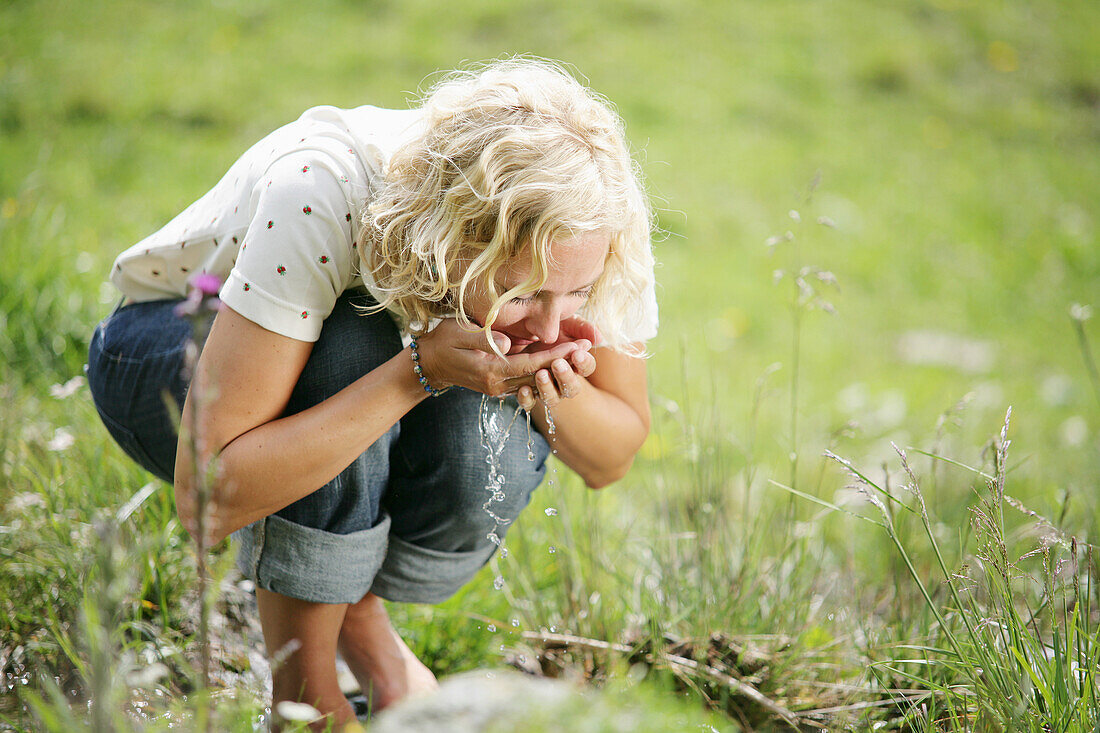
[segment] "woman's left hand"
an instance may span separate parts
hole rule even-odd
[[[595,371],[596,363],[595,356],[588,350],[584,349],[576,351],[567,358],[560,358],[552,362],[549,369],[540,369],[534,374],[535,382],[534,388],[525,385],[516,393],[520,406],[529,411],[534,408],[536,399],[551,408],[563,399],[571,398],[579,394],[587,378]],[[598,331],[586,323],[592,331],[585,330],[583,338],[590,339],[595,342],[599,338]],[[567,333],[563,322],[563,340],[571,340]]]

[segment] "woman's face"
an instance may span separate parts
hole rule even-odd
[[[550,244],[551,266],[547,281],[539,292],[523,293],[502,305],[492,326],[493,331],[507,335],[511,341],[510,354],[522,353],[534,344],[553,344],[560,340],[560,322],[574,315],[590,294],[593,286],[603,272],[610,247],[610,236],[605,232],[594,232]],[[530,268],[530,262],[515,261],[501,268],[495,276],[497,292],[504,292],[527,280]],[[493,300],[485,287],[474,286],[466,297],[466,315],[476,323],[482,326]]]

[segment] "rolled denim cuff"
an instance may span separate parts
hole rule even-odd
[[[383,514],[374,527],[345,534],[337,534],[297,524],[276,515],[271,515],[232,534],[238,544],[237,565],[243,575],[253,580],[257,587],[294,598],[319,603],[354,603],[359,601],[370,589],[386,555],[390,522],[389,514]]]
[[[448,599],[470,580],[473,576],[492,556],[497,547],[488,543],[472,551],[460,552],[442,551],[419,546],[392,535],[389,539],[389,548],[381,568],[377,573],[369,591],[390,601],[410,603],[440,603]]]

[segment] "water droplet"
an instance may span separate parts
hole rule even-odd
[[[518,628],[520,626],[520,622],[518,618],[512,618],[511,621],[511,625]]]
[[[509,554],[509,552],[507,548],[502,546],[500,550],[501,557],[503,558],[507,558]]]
[[[550,632],[552,633],[556,633],[557,629],[555,625],[551,625],[549,629]]]
[[[548,516],[556,516],[558,513],[557,509],[553,507],[547,507],[543,512]]]
[[[525,655],[518,655],[517,660],[520,664],[525,664],[527,660],[526,659]]]
[[[535,458],[531,424],[531,415],[530,411],[525,411],[526,415],[527,437],[527,441],[528,461],[534,461]]]
[[[555,554],[556,552],[556,547],[551,545],[548,549],[549,554]]]
[[[503,577],[498,575],[493,581],[493,585],[496,590],[499,590],[503,588],[505,582]]]
[[[496,624],[490,624],[487,626],[487,630],[492,633],[495,633],[497,629],[495,625]]]

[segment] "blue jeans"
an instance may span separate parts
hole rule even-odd
[[[487,537],[494,529],[501,538],[542,480],[549,448],[544,438],[533,431],[534,460],[529,460],[526,429],[520,416],[500,457],[503,493],[489,507],[507,523],[500,527],[484,508],[492,493],[478,425],[479,393],[457,388],[417,405],[334,479],[311,494],[234,533],[240,570],[263,589],[312,602],[356,603],[368,590],[393,601],[438,603],[455,594],[493,554],[497,546]],[[120,306],[96,327],[89,349],[88,380],[96,407],[108,431],[130,457],[165,481],[172,482],[177,440],[166,403],[171,400],[181,410],[188,388],[183,354],[192,326],[172,312],[178,301],[166,300]],[[374,303],[366,295],[348,291],[337,302],[294,389],[285,414],[291,415],[321,402],[392,357],[403,348],[397,327],[385,311],[364,317],[352,304]],[[488,403],[510,421],[517,406],[513,397],[501,408],[495,399]]]

